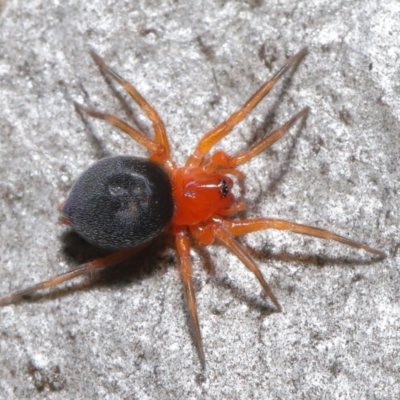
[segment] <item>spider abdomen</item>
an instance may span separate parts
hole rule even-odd
[[[172,218],[174,210],[171,182],[165,171],[158,165],[142,158],[123,156],[103,158],[83,173],[73,187],[63,209],[63,215],[76,231],[80,235],[89,242],[102,248],[119,249],[135,247],[150,240],[162,232],[169,224]]]

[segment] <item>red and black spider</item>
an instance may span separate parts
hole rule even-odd
[[[155,139],[149,138],[113,115],[92,111],[76,103],[78,109],[90,116],[104,120],[126,133],[150,151],[149,159],[127,156],[118,156],[102,159],[82,174],[73,187],[69,196],[62,208],[62,221],[70,225],[87,241],[99,247],[116,250],[115,254],[83,264],[76,269],[56,276],[46,281],[0,299],[0,307],[10,304],[35,291],[51,287],[81,275],[117,264],[130,257],[140,248],[168,228],[174,236],[181,274],[193,327],[199,358],[204,367],[205,359],[198,319],[190,257],[190,237],[194,238],[200,245],[207,246],[217,241],[229,248],[256,277],[279,312],[281,307],[257,266],[244,246],[235,237],[262,230],[271,229],[284,230],[339,242],[370,252],[384,258],[383,252],[325,230],[279,219],[260,218],[256,219],[231,219],[232,215],[246,209],[246,204],[236,201],[232,193],[233,182],[229,175],[239,180],[244,179],[244,175],[236,168],[251,160],[283,136],[294,123],[308,113],[307,107],[299,112],[281,127],[246,150],[232,156],[220,150],[210,155],[211,149],[251,112],[289,68],[297,64],[306,53],[304,49],[289,59],[285,66],[270,80],[265,83],[237,112],[203,137],[183,167],[178,167],[171,157],[170,146],[164,125],[158,114],[144,99],[133,86],[108,67],[98,55],[91,53],[102,72],[115,79],[138,104],[152,122],[155,134]]]

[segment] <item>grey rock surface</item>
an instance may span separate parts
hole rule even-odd
[[[82,170],[106,155],[147,153],[137,144],[105,123],[82,117],[74,110],[73,101],[129,119],[133,116],[141,130],[151,135],[151,126],[135,104],[127,111],[105,82],[88,53],[94,48],[106,62],[136,86],[165,119],[176,161],[182,165],[201,136],[235,111],[296,52],[306,46],[310,52],[293,74],[289,74],[241,125],[217,147],[233,153],[242,150],[306,106],[311,110],[305,125],[297,124],[284,138],[241,170],[247,175],[245,197],[249,206],[248,215],[282,218],[331,230],[384,251],[388,258],[377,263],[366,253],[339,244],[277,231],[259,232],[244,239],[284,310],[276,314],[256,280],[231,253],[219,246],[193,251],[194,279],[207,365],[202,372],[194,346],[174,251],[168,238],[162,238],[150,249],[119,268],[69,283],[25,302],[0,308],[0,399],[396,399],[400,394],[399,218],[400,90],[400,7],[398,2],[307,1],[135,1],[48,2],[7,0],[0,7],[0,296],[70,269],[101,254],[58,223],[58,208]]]

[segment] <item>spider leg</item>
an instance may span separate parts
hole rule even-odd
[[[231,233],[228,230],[221,226],[216,227],[214,233],[216,238],[217,238],[237,256],[244,264],[257,278],[264,290],[275,306],[279,312],[281,311],[281,307],[278,301],[267,283],[264,278],[261,272],[248,253],[244,246],[235,240]]]
[[[131,84],[124,79],[118,74],[105,64],[105,63],[93,50],[90,53],[93,59],[99,67],[104,74],[108,74],[114,78],[137,103],[146,114],[150,120],[152,122],[157,142],[161,144],[163,148],[164,152],[164,157],[169,159],[170,155],[170,147],[165,128],[163,121],[155,110],[141,95]]]
[[[126,133],[139,143],[145,147],[150,151],[154,153],[159,153],[163,151],[162,146],[158,143],[147,137],[143,134],[136,130],[126,123],[113,115],[105,113],[97,112],[89,109],[77,103],[74,103],[75,108],[79,111],[84,113],[92,117],[99,119],[104,120]]]
[[[231,234],[235,236],[241,236],[253,232],[261,230],[272,229],[283,230],[328,240],[333,240],[356,248],[361,249],[376,255],[381,258],[385,258],[385,253],[358,242],[346,238],[326,230],[279,219],[259,218],[261,219],[253,219],[232,221],[224,220],[224,225]]]
[[[197,308],[192,278],[192,271],[190,257],[190,243],[186,231],[183,229],[176,229],[175,236],[176,234],[176,245],[180,266],[180,271],[185,291],[186,298],[194,332],[195,342],[202,367],[203,369],[205,366],[205,358],[202,341],[197,312]]]
[[[75,269],[58,275],[53,277],[48,280],[14,293],[1,299],[0,300],[0,306],[8,305],[17,302],[27,295],[35,292],[55,286],[79,276],[115,265],[131,257],[133,254],[142,249],[142,247],[137,247],[139,248],[127,249],[115,253],[103,258],[97,259],[82,265]]]
[[[288,69],[299,62],[306,54],[307,50],[304,49],[289,59],[284,67],[271,79],[262,85],[262,87],[246,102],[242,108],[233,114],[225,121],[204,136],[197,146],[193,154],[189,158],[186,164],[189,167],[198,167],[201,163],[203,159],[209,152],[213,146],[230,133],[235,126],[246,118],[247,116],[258,104],[271,90],[277,82]]]
[[[254,144],[248,149],[234,156],[230,156],[222,151],[215,152],[206,162],[205,169],[210,172],[214,172],[217,168],[219,172],[221,167],[228,170],[236,168],[237,166],[245,164],[265,150],[287,133],[287,132],[297,120],[307,115],[309,108],[305,108],[295,115],[281,127],[277,129],[259,142]]]

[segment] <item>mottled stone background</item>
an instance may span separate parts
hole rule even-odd
[[[88,53],[93,48],[115,69],[134,84],[157,109],[167,125],[176,160],[182,164],[201,136],[237,109],[267,79],[281,67],[289,57],[307,45],[309,52],[292,77],[291,73],[236,131],[220,145],[231,152],[243,149],[307,105],[312,110],[305,124],[298,124],[281,141],[242,169],[247,176],[248,215],[279,217],[332,230],[387,252],[387,260],[374,262],[368,254],[339,244],[274,231],[257,233],[244,239],[283,307],[283,313],[275,313],[255,278],[224,248],[215,246],[206,251],[193,251],[194,279],[207,362],[206,371],[201,371],[192,338],[174,251],[168,238],[159,238],[151,248],[120,268],[74,282],[31,300],[0,309],[0,399],[360,399],[396,399],[400,394],[399,225],[400,83],[400,4],[394,0],[381,4],[377,1],[185,1],[69,1],[9,0],[1,2],[0,25],[0,295],[6,294],[66,270],[101,254],[58,223],[58,209],[78,175],[101,156],[117,154],[147,154],[139,145],[105,123],[80,117],[73,108],[73,100],[128,118],[126,110],[99,73]],[[141,112],[132,104],[133,117],[144,132],[151,134],[151,127]]]

